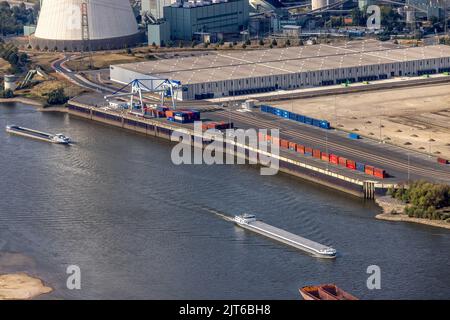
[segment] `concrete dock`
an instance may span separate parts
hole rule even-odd
[[[372,199],[378,194],[383,196],[388,188],[397,184],[397,181],[381,180],[374,177],[365,175],[352,170],[335,166],[327,166],[324,162],[308,157],[302,156],[297,153],[280,149],[280,153],[277,157],[279,161],[279,171],[316,183],[360,197]],[[69,101],[67,113],[94,121],[104,123],[143,134],[150,136],[162,138],[170,140],[173,130],[183,130],[189,134],[193,134],[193,124],[181,124],[169,122],[165,119],[150,119],[139,117],[126,113],[122,113],[112,110],[107,110],[97,107],[88,100],[78,99]],[[245,154],[237,155],[247,159],[250,151],[261,152],[246,146],[241,146],[245,149]],[[208,120],[217,117],[217,111],[212,111],[207,114]],[[233,114],[232,121],[237,121],[240,128],[245,128],[237,118]]]

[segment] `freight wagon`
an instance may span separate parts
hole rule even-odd
[[[371,176],[374,176],[381,179],[388,177],[388,175],[385,170],[377,168],[343,157],[339,156],[335,154],[331,154],[323,152],[319,149],[315,149],[308,147],[283,139],[277,139],[273,138],[269,135],[265,135],[259,132],[258,136],[261,141],[265,139],[274,143],[279,143],[279,146],[284,149],[293,151],[327,162],[352,170],[361,172]]]
[[[264,112],[268,113],[281,117],[293,120],[299,122],[317,127],[324,129],[331,129],[331,126],[329,122],[325,120],[316,119],[301,115],[281,109],[266,105],[262,105],[261,107],[261,111]]]

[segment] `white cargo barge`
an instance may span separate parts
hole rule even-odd
[[[64,144],[66,145],[71,143],[70,139],[62,134],[51,134],[39,131],[18,126],[14,125],[8,125],[5,130],[9,133],[27,137],[39,140],[56,144]]]
[[[296,248],[307,252],[321,258],[336,258],[336,250],[332,248],[293,234],[281,229],[269,225],[261,221],[258,221],[254,215],[244,214],[245,215],[235,216],[234,221],[237,225],[244,228],[255,232],[273,239],[284,243]]]

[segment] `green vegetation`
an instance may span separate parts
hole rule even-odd
[[[436,184],[424,181],[416,181],[407,186],[403,185],[396,189],[389,189],[388,192],[391,196],[407,204],[404,211],[409,217],[421,218],[433,220],[442,220],[450,223],[450,186],[445,184]]]
[[[4,88],[0,88],[0,98],[7,98],[5,99],[13,98],[14,96],[14,95],[13,91],[12,91],[8,89],[9,90],[4,90]]]
[[[63,88],[58,88],[48,93],[47,103],[50,105],[58,105],[65,104],[68,100],[69,98],[65,95],[64,90]]]
[[[37,10],[38,6],[32,9],[27,9],[23,3],[18,6],[10,6],[8,2],[4,1],[0,1],[0,37],[1,35],[5,36],[9,34],[19,34],[23,32],[23,25],[36,24]]]
[[[0,57],[7,61],[11,64],[11,70],[9,70],[10,73],[14,73],[15,74],[21,72],[22,67],[24,67],[28,62],[28,55],[25,53],[19,53],[19,51],[17,47],[10,43],[8,44],[4,44],[0,43]]]

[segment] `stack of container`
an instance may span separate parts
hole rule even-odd
[[[168,110],[164,113],[169,121],[180,123],[191,123],[195,121],[199,121],[200,119],[200,112],[195,110],[175,110],[177,111],[172,110]]]
[[[234,126],[234,124],[229,122],[208,122],[202,124],[202,129],[205,131],[209,129],[214,129],[221,130],[232,129]]]
[[[143,114],[144,117],[149,118],[165,118],[166,116],[166,111],[169,109],[165,107],[160,107],[154,108],[144,107]]]
[[[262,105],[261,107],[261,111],[264,112],[276,115],[277,116],[289,119],[306,124],[325,129],[331,129],[331,126],[329,122],[325,120],[321,120],[312,118],[302,115],[291,112],[281,109],[266,105]]]

